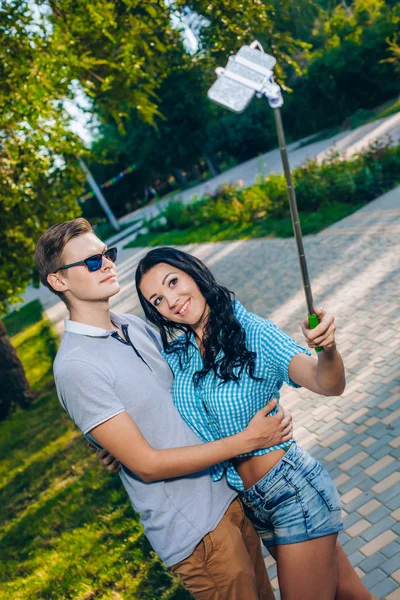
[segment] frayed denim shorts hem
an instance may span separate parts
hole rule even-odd
[[[252,521],[265,547],[271,546],[298,543],[337,533],[343,530],[340,497],[332,480],[323,466],[307,452],[293,443],[279,462],[260,480],[250,488],[241,494],[241,499],[246,508],[246,512]]]

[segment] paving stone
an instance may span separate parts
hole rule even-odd
[[[400,494],[400,483],[397,484],[387,489],[382,493],[380,493],[379,497],[382,502],[386,504],[392,498]]]
[[[382,422],[387,425],[387,424],[391,424],[398,419],[400,419],[400,409],[390,413],[388,416],[382,419]]]
[[[366,556],[370,556],[376,552],[383,550],[387,546],[393,542],[397,537],[394,533],[389,530],[387,530],[376,537],[364,545],[359,547],[361,552]]]
[[[354,567],[358,565],[363,561],[366,559],[364,557],[360,552],[356,551],[355,551],[348,557],[350,562],[352,565]],[[384,557],[383,557],[384,559],[386,558]]]
[[[390,395],[389,396],[385,401],[381,402],[380,406],[383,408],[393,407],[393,404],[399,401],[399,395],[397,392],[396,394]]]
[[[393,541],[395,542],[391,542],[388,546],[382,547],[381,551],[387,558],[391,558],[392,556],[400,554],[400,545],[397,541]]]
[[[369,432],[372,437],[376,437],[378,440],[383,437],[385,433],[387,430],[384,424],[377,420],[378,422],[374,425],[369,428]],[[381,446],[380,442],[378,445]]]
[[[383,563],[382,564],[381,568],[385,573],[389,574],[397,580],[394,576],[394,573],[397,572],[400,578],[400,555],[396,555],[389,559],[388,559]]]
[[[397,472],[392,474],[388,477],[383,480],[372,487],[372,491],[377,494],[380,494],[388,489],[393,487],[396,483],[400,482],[400,472]]]
[[[277,577],[277,565],[275,564],[268,568],[268,572],[270,579]]]
[[[384,598],[388,599],[388,594],[397,589],[397,584],[390,578],[388,577],[383,580],[369,589],[370,593],[375,595],[379,598]]]
[[[351,476],[347,482],[341,485],[340,490],[340,494],[345,494],[349,491],[354,487],[359,487],[357,488],[361,489],[360,485],[363,481],[367,479],[365,475],[363,469],[356,474],[351,473],[351,471],[348,472]]]
[[[374,450],[373,456],[375,460],[379,460],[380,459],[384,456],[390,454],[388,455],[393,455],[394,458],[399,458],[392,453],[394,452],[389,451],[388,445],[385,444],[385,446],[383,446],[375,451]]]
[[[271,584],[274,591],[277,590],[278,590],[279,587],[278,582],[278,578],[276,577],[272,579],[271,580]]]
[[[369,490],[368,490],[364,492],[359,496],[347,504],[346,507],[347,512],[350,513],[356,510],[361,506],[364,504],[373,497],[373,496]]]
[[[377,458],[376,457],[369,454],[359,465],[363,470],[365,472],[366,469],[376,464],[377,460]]]
[[[268,552],[266,549],[265,549],[267,553],[264,560],[265,563],[267,568],[268,568],[276,564],[275,560],[273,558]],[[263,547],[264,549],[264,546]]]
[[[381,470],[372,475],[373,479],[378,482],[381,481],[387,477],[391,474],[399,471],[400,469],[399,461],[393,459],[393,461],[387,464],[387,466]],[[394,457],[388,456],[388,458],[392,458]]]
[[[346,474],[345,473],[341,473],[341,474],[333,479],[335,485],[338,489],[344,484],[348,481],[349,481],[350,477]]]
[[[363,481],[358,484],[358,486],[361,490],[365,491],[370,490],[370,489],[374,482],[370,479],[369,478],[365,478]]]
[[[350,502],[359,496],[363,492],[358,488],[354,488],[348,492],[341,497],[342,503],[346,504]]]
[[[400,589],[398,589],[396,590],[388,595],[387,595],[385,600],[400,600]]]
[[[395,572],[391,574],[391,576],[399,585],[400,583],[400,569]]]
[[[344,546],[347,542],[351,540],[351,538],[345,531],[341,531],[339,534],[339,541],[342,546]]]
[[[356,434],[364,433],[369,428],[365,425],[360,425],[354,430]]]
[[[400,523],[398,522],[396,522],[396,523],[392,528],[393,531],[399,535],[400,535]]]
[[[370,527],[370,523],[366,520],[365,519],[361,519],[350,527],[346,527],[346,532],[347,532],[349,536],[354,537],[359,535],[363,533],[367,529]]]
[[[349,470],[352,467],[358,464],[363,460],[369,456],[364,451],[360,451],[362,452],[359,452],[354,456],[343,463],[339,465],[342,470],[345,471]]]
[[[352,512],[352,513],[343,517],[343,522],[345,529],[346,530],[357,522],[361,520],[363,518],[356,512]]]
[[[376,458],[378,454],[382,451],[382,448],[387,448],[387,446],[392,439],[391,435],[386,428],[382,428],[379,433],[377,441],[368,448],[368,453]]]
[[[387,576],[385,572],[378,568],[376,568],[369,573],[364,576],[363,579],[363,583],[369,590],[375,585],[383,580],[387,578]]]
[[[354,569],[360,579],[362,579],[364,577],[365,573],[357,566],[356,565],[355,569]]]
[[[398,460],[400,460],[400,447],[396,449],[389,449],[389,454]]]
[[[387,530],[392,529],[393,531],[393,526],[397,523],[391,517],[387,516],[373,525],[366,531],[362,532],[362,537],[368,542],[379,535],[383,532]]]
[[[346,432],[342,430],[338,430],[340,431],[337,431],[327,438],[320,442],[321,447],[326,447],[331,445],[336,442],[342,438],[346,435]]]
[[[377,461],[374,465],[370,467],[365,470],[366,475],[370,476],[374,475],[383,469],[394,461],[393,457],[389,456],[384,456],[381,460]]]
[[[351,538],[349,541],[344,544],[343,543],[343,548],[346,554],[349,555],[365,546],[364,541],[359,537],[354,537],[356,538]]]
[[[396,495],[386,501],[386,506],[392,510],[394,510],[400,507],[400,495]]]
[[[374,569],[378,567],[388,560],[382,553],[378,552],[368,558],[364,558],[359,564],[360,568],[366,573],[368,573]],[[363,556],[361,553],[357,553],[360,554]]]
[[[349,450],[352,450],[352,446],[349,444],[342,444],[344,445],[340,446],[325,457],[325,460],[330,462],[334,460],[342,454]]]
[[[359,443],[365,448],[367,448],[373,444],[377,441],[374,437],[372,437],[370,436]]]
[[[371,524],[374,524],[390,514],[390,510],[387,506],[382,506],[368,516],[368,520],[369,520]]]
[[[378,508],[382,506],[382,505],[378,500],[374,498],[358,508],[358,512],[363,516],[366,516],[370,514]]]
[[[344,419],[344,422],[349,424],[357,420],[360,420],[360,416],[361,417],[367,413],[368,413],[368,409],[366,408],[361,408]]]

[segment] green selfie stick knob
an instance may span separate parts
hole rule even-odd
[[[310,314],[312,315],[308,315],[308,320],[310,328],[311,329],[312,329],[316,328],[319,323],[318,316],[315,314]],[[315,350],[318,353],[322,352],[324,348],[320,347],[316,347]]]

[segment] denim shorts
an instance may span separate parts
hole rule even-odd
[[[325,468],[307,452],[299,447],[296,443],[292,443],[285,455],[262,479],[240,495],[246,510],[265,546],[296,543],[332,534],[343,530],[341,515],[341,503],[339,495],[333,482]]]

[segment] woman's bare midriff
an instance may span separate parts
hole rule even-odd
[[[249,489],[251,487],[268,473],[282,458],[285,454],[285,450],[281,449],[278,449],[260,456],[252,456],[234,459],[233,463],[237,471],[243,482],[245,489]]]

